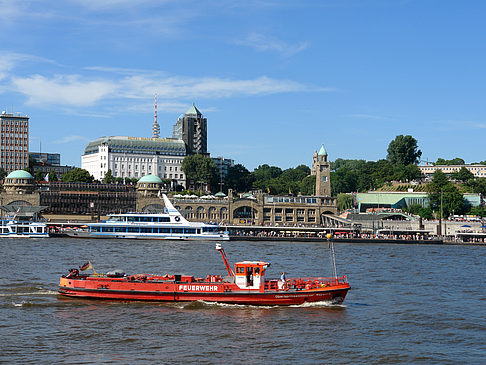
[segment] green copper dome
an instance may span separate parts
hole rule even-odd
[[[159,177],[152,174],[144,176],[137,181],[140,183],[163,183],[163,182]]]
[[[202,113],[196,108],[194,104],[193,104],[189,110],[184,114],[187,115],[202,115]]]
[[[28,172],[24,170],[17,170],[12,172],[6,177],[8,178],[27,179],[34,179],[32,175]]]
[[[325,145],[322,145],[318,153],[318,155],[323,155],[327,156],[328,155],[326,150],[324,146]]]

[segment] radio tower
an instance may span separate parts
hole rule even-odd
[[[152,126],[152,137],[155,138],[159,138],[160,134],[160,127],[158,123],[157,122],[157,92],[155,95],[155,109],[154,122]]]

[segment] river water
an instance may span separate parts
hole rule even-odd
[[[130,274],[141,273],[163,274],[176,273],[204,276],[208,274],[225,274],[222,261],[212,242],[178,242],[50,238],[46,239],[0,239],[0,363],[216,363],[257,364],[277,361],[281,363],[372,363],[376,364],[415,363],[433,364],[486,363],[486,290],[485,247],[469,246],[356,244],[336,243],[335,249],[338,274],[346,274],[352,287],[343,305],[334,306],[324,303],[291,307],[259,307],[193,303],[124,302],[74,299],[58,296],[57,291],[59,276],[90,259],[98,273],[118,268]],[[224,244],[230,262],[257,259],[273,263],[266,275],[278,277],[283,270],[288,276],[330,275],[328,243],[256,242],[238,241]]]

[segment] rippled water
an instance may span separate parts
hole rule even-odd
[[[70,239],[51,238],[47,239],[0,239],[0,362],[85,363],[132,363],[136,362],[157,363],[266,363],[271,360],[286,363],[422,363],[427,364],[484,363],[486,359],[486,290],[485,247],[352,244],[336,244],[336,256],[339,274],[347,274],[352,288],[342,306],[330,306],[325,303],[292,307],[259,307],[193,303],[158,303],[85,300],[62,297],[56,293],[59,276],[90,259],[97,271],[104,272],[117,268],[123,269],[128,273],[189,273],[198,276],[209,274],[224,274],[224,266],[212,243]],[[224,244],[230,261],[257,259],[272,262],[268,275],[277,277],[285,269],[288,277],[302,275],[330,275],[327,243],[229,242]]]

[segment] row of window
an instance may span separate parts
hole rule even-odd
[[[275,222],[281,222],[283,221],[283,217],[281,216],[275,216],[274,219]],[[316,222],[316,218],[314,217],[308,217],[307,220],[307,222],[312,223]],[[294,221],[293,217],[286,216],[285,219],[286,222],[294,222]],[[264,222],[268,222],[272,221],[271,217],[267,216],[263,217],[263,219]],[[296,221],[299,222],[305,222],[305,217],[297,217]]]
[[[317,202],[317,198],[303,197],[266,197],[266,202],[271,203],[296,203],[309,204],[311,203],[316,204]]]
[[[28,135],[27,134],[7,133],[1,133],[1,137],[4,138],[14,138],[18,139],[19,138],[23,138],[27,139],[28,137]]]
[[[1,145],[1,149],[4,150],[22,150],[27,151],[27,145],[24,146],[20,145],[10,145],[4,146],[6,145]]]
[[[16,126],[28,126],[28,122],[27,121],[7,120],[2,118],[2,125],[11,126],[15,125]]]
[[[130,216],[126,217],[126,221],[131,222],[170,222],[170,217],[162,217],[142,216]],[[124,217],[118,217],[115,219],[125,221]]]
[[[12,157],[27,158],[27,154],[26,153],[10,152],[3,152],[2,150],[1,155],[1,157]]]
[[[294,214],[294,209],[292,208],[285,208],[285,214]],[[297,215],[304,215],[305,213],[305,209],[296,209]],[[276,208],[275,206],[274,211],[275,209],[275,214],[282,214],[283,210],[283,208]],[[266,208],[264,208],[263,211],[265,213],[271,213],[272,208],[268,207]],[[309,215],[315,215],[315,209],[309,209],[307,210]]]
[[[183,228],[169,227],[165,228],[141,227],[91,227],[90,230],[91,232],[112,233],[142,233],[165,234],[200,234],[202,229],[190,228]],[[217,232],[217,228],[209,227],[203,227],[203,232],[209,232],[213,233]]]

